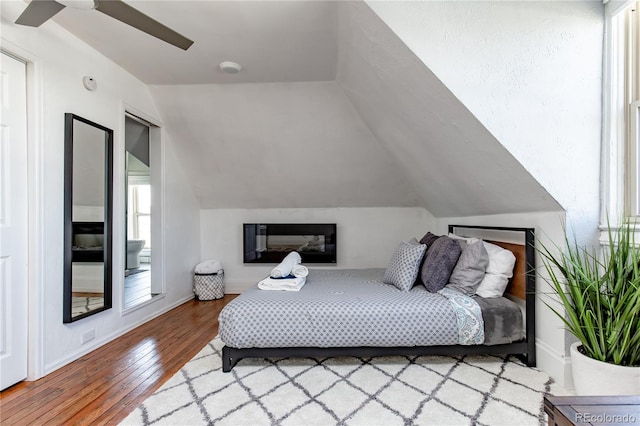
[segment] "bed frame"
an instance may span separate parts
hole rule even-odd
[[[535,286],[535,234],[533,228],[493,227],[488,226],[449,225],[449,232],[454,232],[458,229],[494,233],[506,232],[524,234],[524,245],[498,241],[494,238],[491,242],[512,251],[516,257],[514,275],[507,288],[506,293],[525,301],[525,338],[515,343],[495,345],[457,345],[435,346],[381,347],[295,347],[273,348],[235,348],[224,346],[222,352],[223,372],[230,372],[237,362],[244,358],[272,358],[305,357],[322,358],[344,356],[359,357],[443,355],[452,356],[482,354],[491,354],[514,355],[521,359],[528,366],[536,366],[535,328],[535,301],[536,297]],[[475,236],[461,231],[464,236]]]

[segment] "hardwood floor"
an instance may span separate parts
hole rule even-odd
[[[0,424],[5,425],[74,425],[117,424],[174,374],[218,333],[218,315],[223,306],[236,296],[227,294],[223,299],[211,301],[190,301],[137,328],[37,381],[20,383],[0,393]]]
[[[141,264],[135,273],[125,277],[124,292],[124,308],[126,309],[137,305],[151,299],[154,296],[151,292],[151,266],[148,264]]]

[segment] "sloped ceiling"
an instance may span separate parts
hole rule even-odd
[[[337,83],[295,83],[177,86],[152,86],[152,92],[169,130],[184,146],[181,155],[203,208],[230,207],[239,208],[421,206],[437,217],[560,210],[558,204],[481,123],[363,2],[340,2],[337,6]]]
[[[478,120],[381,20],[365,3],[359,2],[340,3],[339,20],[339,52],[337,80],[374,135],[381,141],[401,166],[418,191],[425,208],[437,217],[559,210],[559,205],[547,192]]]
[[[311,83],[277,83],[265,84],[152,86],[152,93],[170,134],[181,148],[179,152],[202,208],[276,208],[413,206],[421,205],[416,191],[396,163],[366,126],[341,89],[335,82],[315,82]]]
[[[249,208],[422,206],[438,217],[560,210],[560,206],[464,105],[363,1],[272,1],[254,2],[230,1],[129,1],[132,5],[195,40],[194,47],[185,53],[94,12],[63,10],[54,20],[150,85],[150,89],[202,208]],[[243,72],[229,77],[215,68],[220,60],[235,60],[246,66]]]

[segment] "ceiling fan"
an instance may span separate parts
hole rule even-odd
[[[182,49],[187,50],[194,42],[139,11],[120,0],[32,0],[15,22],[16,24],[37,27],[41,25],[67,6],[79,9],[94,9],[157,38]]]

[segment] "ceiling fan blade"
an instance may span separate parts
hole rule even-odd
[[[53,0],[32,0],[27,7],[14,23],[34,27],[38,27],[62,10],[65,6]]]
[[[184,50],[187,50],[194,42],[139,11],[120,0],[101,0],[97,2],[96,10],[97,10],[120,21]]]

